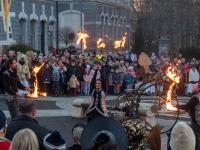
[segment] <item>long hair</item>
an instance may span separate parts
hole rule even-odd
[[[32,130],[28,129],[22,129],[24,130],[19,130],[21,131],[17,132],[13,139],[12,143],[9,150],[39,150],[39,144],[37,138],[35,134]]]

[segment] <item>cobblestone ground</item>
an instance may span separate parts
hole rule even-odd
[[[78,123],[86,123],[86,120],[82,119],[76,119],[71,117],[71,115],[73,108],[72,104],[74,100],[78,99],[82,99],[87,100],[91,98],[86,96],[84,97],[53,97],[41,98],[37,100],[36,99],[37,111],[37,120],[39,121],[40,125],[44,126],[52,130],[58,130],[62,135],[65,139],[70,146],[73,143],[71,135],[71,131],[74,125]],[[174,118],[174,114],[172,113],[163,113],[160,122],[163,126],[164,127],[166,127],[170,125],[170,121],[173,122]],[[5,112],[7,117],[9,118],[9,113],[7,109],[7,107],[4,101],[3,96],[0,96],[0,109],[4,111]],[[144,97],[142,101],[142,103],[146,105],[147,107],[151,105],[153,101],[152,97]],[[190,119],[186,113],[181,112],[179,119],[181,121],[187,122],[188,123]],[[165,135],[161,135],[162,143],[162,150],[166,150],[167,136]],[[108,100],[108,104],[112,105],[117,97],[113,96],[108,96],[107,99]],[[189,100],[188,99],[187,97],[181,97],[180,99],[180,103],[185,103]]]

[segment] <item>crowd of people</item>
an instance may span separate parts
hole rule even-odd
[[[191,94],[192,90],[192,84],[199,81],[200,67],[200,61],[194,58],[190,60],[183,58],[181,54],[177,57],[172,60],[163,53],[158,56],[154,53],[150,56],[143,53],[138,56],[134,53],[109,53],[105,54],[101,53],[89,53],[82,55],[72,55],[66,51],[58,55],[53,53],[49,53],[49,56],[44,56],[41,52],[38,56],[35,52],[30,51],[25,54],[19,53],[16,54],[12,51],[10,51],[8,56],[4,55],[0,56],[0,75],[5,71],[8,58],[16,57],[17,61],[17,66],[18,64],[17,73],[22,84],[26,86],[33,85],[34,81],[34,77],[32,71],[35,66],[39,66],[45,63],[45,65],[37,75],[38,80],[39,84],[39,90],[42,92],[47,92],[51,96],[60,96],[67,95],[71,96],[84,95],[89,95],[94,87],[96,79],[100,79],[105,82],[103,82],[103,89],[105,93],[111,95],[116,94],[116,95],[128,88],[134,88],[136,83],[142,81],[146,81],[151,80],[151,74],[155,73],[157,68],[161,68],[170,63],[172,63],[176,65],[178,69],[181,76],[181,80],[182,90],[181,94],[184,95]],[[20,91],[19,94],[27,94],[27,91]]]
[[[181,109],[188,111],[191,117],[191,127],[184,123],[177,123],[171,132],[169,146],[173,150],[180,150],[184,147],[186,149],[199,150],[199,129],[200,120],[198,115],[200,111],[199,94],[200,85],[196,86],[199,81],[199,61],[195,59],[189,60],[187,63],[180,53],[178,57],[171,60],[164,54],[157,56],[153,53],[150,57],[146,54],[142,52],[138,57],[134,53],[124,54],[115,53],[103,54],[70,55],[68,52],[58,55],[51,53],[47,56],[43,56],[42,52],[38,57],[37,54],[30,51],[25,54],[10,52],[8,56],[4,55],[1,58],[1,80],[3,87],[1,87],[2,91],[5,95],[6,102],[11,116],[11,121],[7,124],[7,120],[4,113],[0,110],[0,149],[4,150],[49,150],[84,149],[84,142],[92,150],[115,150],[132,149],[136,150],[143,147],[142,142],[147,138],[148,144],[151,149],[160,150],[159,128],[153,129],[147,137],[144,130],[145,126],[142,121],[135,119],[126,120],[121,124],[108,117],[106,103],[106,95],[111,94],[118,94],[125,89],[134,89],[137,82],[150,82],[153,74],[171,64],[176,67],[181,78],[181,85],[179,91],[180,94],[191,94],[195,91],[195,94],[186,105],[176,105]],[[39,125],[39,123],[36,119],[37,115],[35,101],[24,99],[17,100],[17,97],[27,94],[31,89],[36,79],[34,75],[34,67],[45,65],[37,74],[38,85],[41,92],[46,92],[50,95],[60,96],[65,95],[75,96],[80,95],[88,95],[92,94],[92,103],[87,112],[88,118],[88,122],[87,126],[81,125],[75,126],[72,132],[74,143],[72,146],[67,145],[66,141],[58,131],[53,131]],[[98,131],[90,141],[86,141],[89,137],[82,137],[86,131]],[[92,125],[93,129],[88,128],[92,123],[97,121],[97,118],[105,118],[100,122],[104,122],[104,126],[99,132],[97,126],[102,124],[98,121],[96,125]],[[117,132],[119,128],[125,128],[116,134],[106,129],[108,128]],[[107,123],[112,123],[112,129],[110,125],[106,126]]]

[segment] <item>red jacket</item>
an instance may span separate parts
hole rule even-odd
[[[10,141],[4,138],[0,137],[0,150],[9,150],[9,149],[11,142]]]

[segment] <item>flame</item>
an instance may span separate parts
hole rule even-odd
[[[99,38],[97,42],[97,48],[105,48],[106,46],[106,45],[103,40],[102,38]]]
[[[177,111],[177,108],[175,107],[171,104],[172,98],[172,92],[175,85],[180,83],[180,77],[177,72],[176,72],[174,68],[173,69],[171,65],[170,67],[168,67],[167,71],[166,76],[174,82],[170,85],[168,92],[167,90],[167,99],[166,106],[167,110],[176,111]]]
[[[126,38],[127,34],[126,32],[124,36],[123,36],[121,40],[116,40],[114,43],[114,48],[116,49],[120,48],[124,48],[125,46],[126,41],[127,37]]]
[[[77,33],[77,45],[80,45],[82,41],[83,45],[83,49],[87,49],[87,43],[86,39],[90,37],[89,36],[87,33],[86,33],[81,32]]]
[[[46,97],[47,95],[47,93],[43,93],[39,92],[38,85],[38,83],[37,74],[44,65],[45,64],[44,62],[41,66],[33,68],[33,72],[35,77],[34,85],[34,89],[33,93],[30,93],[26,96],[29,97],[34,98],[38,98],[38,96],[42,96]]]

